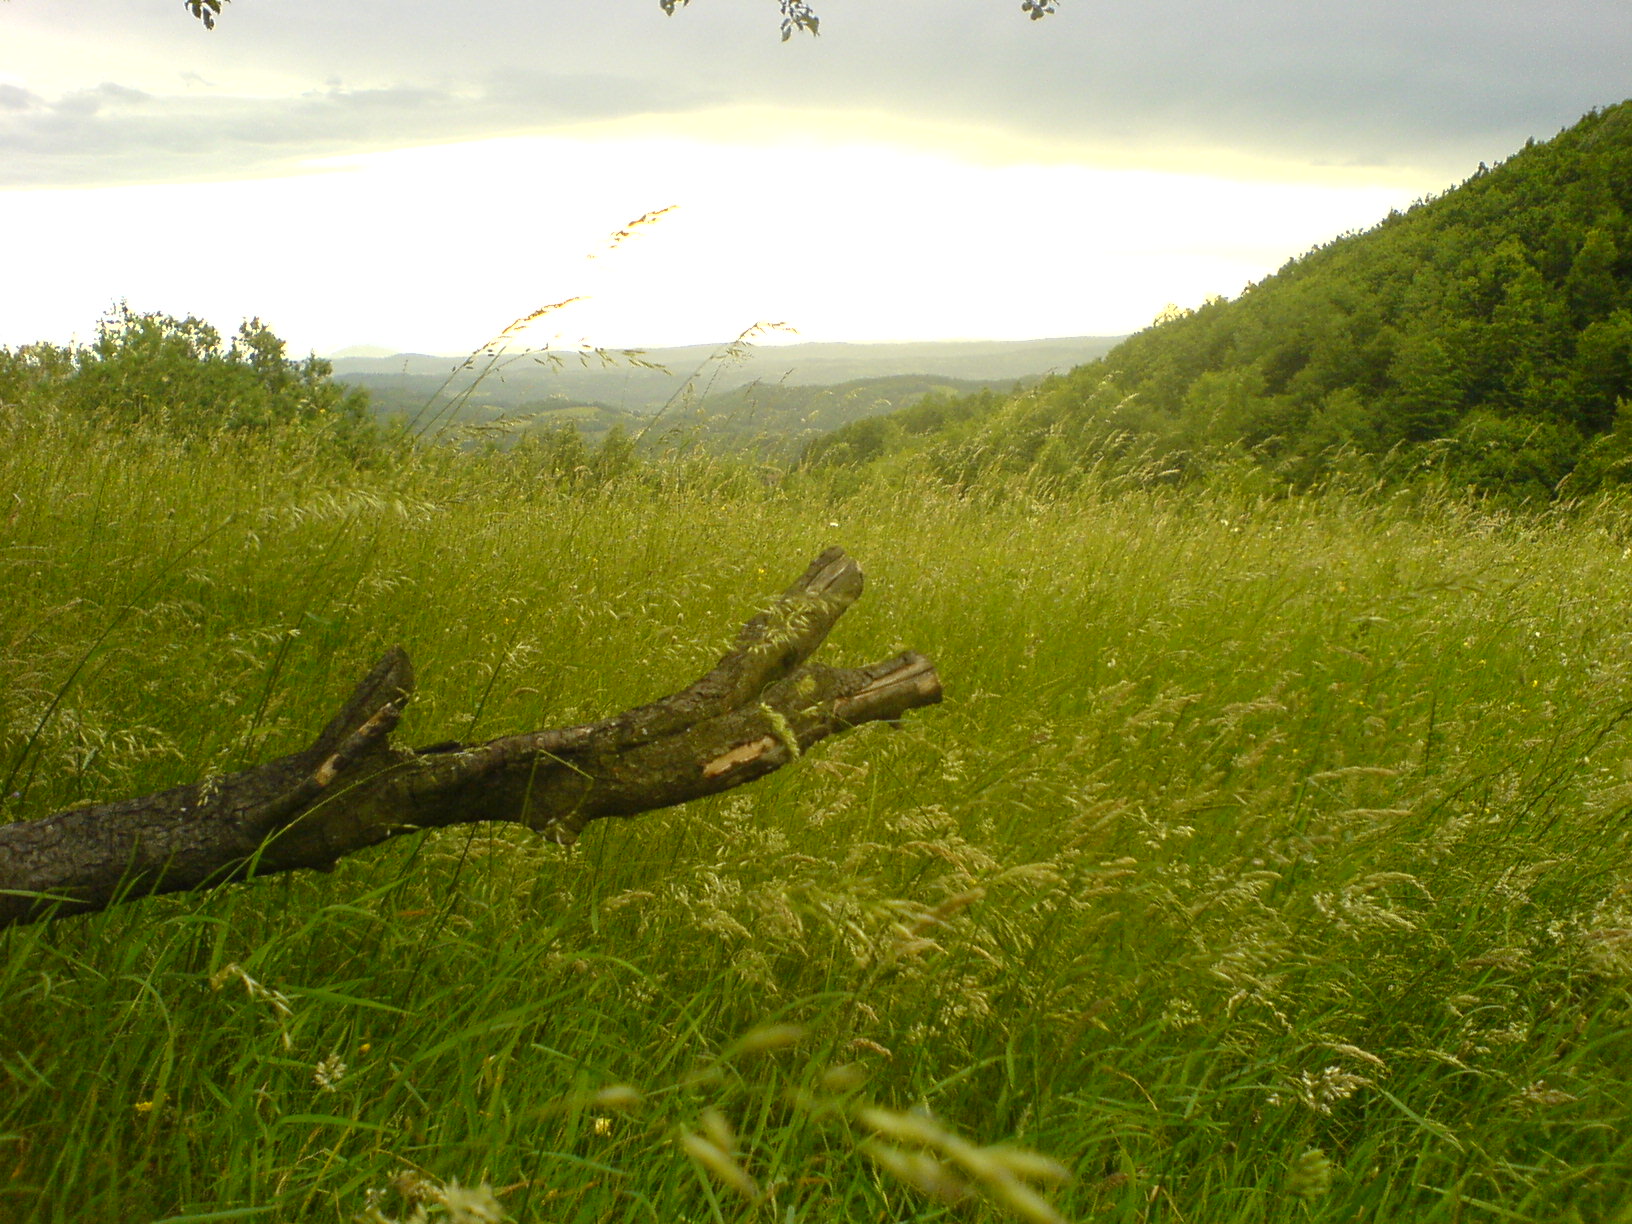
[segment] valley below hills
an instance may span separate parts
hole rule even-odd
[[[336,355],[332,360],[335,380],[366,389],[378,417],[494,429],[510,435],[571,425],[593,444],[619,425],[637,432],[665,413],[667,426],[694,431],[714,441],[761,439],[783,449],[850,422],[895,411],[929,394],[963,395],[986,389],[1002,391],[1101,358],[1123,337],[1068,337],[1022,341],[961,341],[898,343],[805,343],[749,346],[730,343],[596,353],[533,351],[463,357],[402,353],[386,356]]]

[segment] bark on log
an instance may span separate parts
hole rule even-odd
[[[308,749],[244,771],[153,794],[0,826],[0,927],[83,912],[159,893],[210,888],[229,881],[299,869],[329,870],[344,855],[415,830],[484,821],[517,822],[567,845],[594,819],[631,816],[732,788],[774,771],[828,735],[940,701],[941,689],[932,663],[911,651],[867,667],[839,669],[806,662],[863,588],[860,568],[837,547],[822,554],[770,609],[749,621],[718,665],[682,692],[596,723],[503,737],[473,746],[398,747],[391,738],[414,686],[409,658],[401,648],[389,650]]]

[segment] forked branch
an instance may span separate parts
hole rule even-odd
[[[770,773],[829,735],[940,701],[941,685],[931,662],[911,652],[862,668],[833,668],[807,661],[862,589],[861,569],[840,549],[825,551],[773,606],[745,624],[732,648],[712,670],[681,692],[598,723],[513,735],[470,746],[399,747],[392,736],[414,687],[411,664],[402,648],[389,650],[308,749],[245,771],[153,794],[0,826],[0,927],[80,912],[160,893],[210,888],[229,881],[304,868],[326,871],[345,855],[416,830],[485,821],[520,823],[559,843],[571,844],[593,820],[634,815],[729,789]]]

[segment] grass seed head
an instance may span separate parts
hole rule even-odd
[[[701,1127],[707,1139],[722,1151],[735,1157],[738,1152],[736,1137],[728,1121],[719,1109],[709,1106],[701,1112],[700,1119]]]
[[[1288,1193],[1307,1200],[1321,1197],[1330,1190],[1334,1167],[1320,1148],[1308,1148],[1293,1161],[1289,1170],[1287,1184]]]
[[[896,1141],[943,1149],[956,1138],[929,1118],[917,1114],[896,1112],[873,1107],[867,1107],[857,1111],[856,1118],[859,1123],[876,1134]]]
[[[338,1090],[348,1071],[347,1065],[340,1059],[337,1052],[332,1052],[329,1056],[316,1064],[312,1079],[320,1091],[333,1093]]]
[[[438,1197],[448,1214],[449,1224],[500,1224],[508,1218],[501,1205],[486,1182],[477,1187],[467,1188],[454,1181],[443,1187]]]
[[[808,1029],[801,1025],[789,1023],[759,1025],[742,1036],[737,1043],[737,1050],[744,1054],[759,1054],[789,1047],[804,1041],[809,1035]]]
[[[864,1085],[868,1077],[866,1069],[855,1063],[844,1063],[825,1068],[821,1074],[820,1085],[824,1091],[840,1094],[858,1090]]]
[[[1061,1185],[1068,1183],[1073,1179],[1072,1171],[1060,1162],[1048,1156],[1030,1150],[997,1145],[983,1149],[984,1154],[1014,1176],[1030,1181]]]
[[[625,1083],[601,1088],[590,1097],[590,1105],[596,1108],[617,1111],[632,1111],[641,1108],[644,1103],[643,1094],[637,1089]]]
[[[683,1151],[717,1181],[734,1190],[749,1202],[757,1202],[760,1196],[759,1188],[753,1179],[729,1153],[707,1138],[688,1132],[682,1132],[679,1141]]]
[[[981,1191],[990,1199],[1016,1215],[1035,1224],[1070,1224],[1065,1218],[1035,1190],[1013,1177],[1005,1176],[981,1180]]]
[[[950,1204],[956,1204],[970,1197],[970,1187],[955,1171],[930,1154],[922,1151],[908,1151],[870,1140],[860,1145],[860,1150],[869,1158],[898,1179],[924,1194]]]

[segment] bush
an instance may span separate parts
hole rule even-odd
[[[259,318],[246,320],[229,343],[209,324],[192,316],[182,319],[160,313],[137,313],[122,303],[100,321],[95,342],[85,347],[40,344],[0,352],[0,398],[12,403],[40,405],[80,414],[100,424],[123,426],[146,425],[176,434],[202,436],[220,431],[262,430],[285,425],[317,426],[356,443],[369,436],[372,429],[366,392],[331,382],[332,366],[314,355],[297,362],[286,357],[286,345]]]

